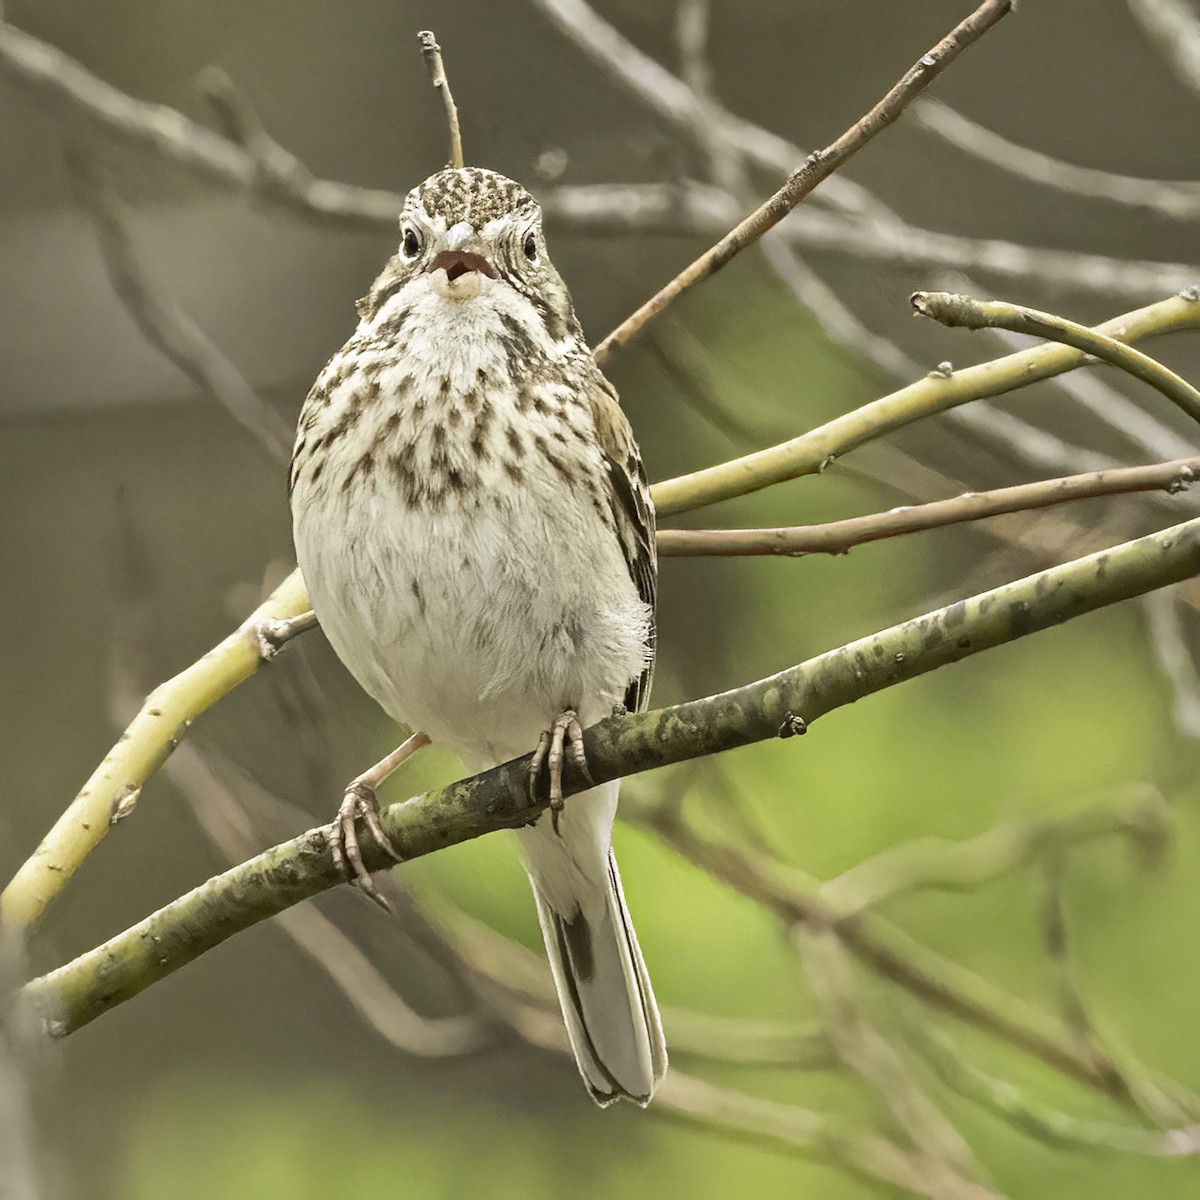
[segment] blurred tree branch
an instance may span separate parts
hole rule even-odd
[[[1013,143],[976,123],[942,102],[923,97],[912,106],[911,113],[921,125],[958,149],[1033,182],[1076,196],[1099,199],[1160,214],[1172,220],[1193,220],[1200,216],[1200,183],[1196,182],[1136,178],[1078,166]]]
[[[149,343],[220,404],[278,464],[288,464],[294,435],[288,425],[251,385],[219,347],[163,288],[156,285],[140,261],[108,180],[90,147],[79,145],[68,151],[68,163],[78,194],[97,231],[97,239],[113,288]]]

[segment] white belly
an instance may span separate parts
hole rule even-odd
[[[527,488],[512,506],[492,499],[473,512],[454,504],[433,514],[406,508],[377,490],[353,509],[336,502],[297,508],[295,534],[298,557],[317,615],[336,652],[362,685],[394,719],[450,747],[475,768],[532,750],[540,733],[565,708],[576,707],[585,726],[607,715],[645,665],[649,611],[638,597],[614,535],[600,523],[588,500],[559,490]]]

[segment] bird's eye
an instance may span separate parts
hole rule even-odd
[[[421,239],[413,228],[409,227],[404,230],[401,247],[403,255],[409,259],[415,259],[420,252],[421,248]]]
[[[530,232],[526,236],[524,243],[523,250],[525,256],[530,262],[535,263],[538,261],[538,252],[537,241],[534,233]]]

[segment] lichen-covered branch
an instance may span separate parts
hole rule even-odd
[[[1020,580],[867,637],[773,676],[721,694],[644,714],[610,718],[585,731],[585,748],[594,783],[798,732],[826,713],[895,684],[1115,602],[1200,573],[1200,523],[1197,519]],[[284,843],[206,883],[115,938],[26,987],[25,999],[39,1008],[51,1033],[64,1035],[169,974],[233,934],[343,881],[330,855],[328,825]],[[528,799],[528,756],[385,810],[383,825],[405,860],[418,857],[496,830],[523,826],[541,810]],[[392,861],[381,848],[367,845],[362,856],[368,869],[381,870]],[[589,784],[570,769],[564,782],[569,793]]]

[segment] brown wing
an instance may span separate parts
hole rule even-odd
[[[621,409],[612,385],[596,370],[596,384],[590,390],[594,423],[608,477],[610,503],[616,531],[634,583],[640,597],[650,608],[649,662],[645,671],[629,685],[625,699],[625,707],[631,711],[644,711],[648,704],[653,671],[656,640],[655,619],[657,570],[654,511],[640,454],[628,421]]]

